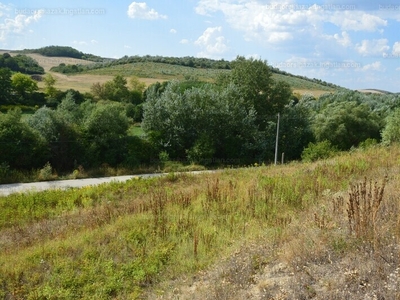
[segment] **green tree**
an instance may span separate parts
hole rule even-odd
[[[283,110],[284,106],[288,104],[292,93],[288,84],[281,82],[276,83],[272,77],[272,72],[266,61],[251,58],[249,59],[239,56],[231,63],[232,71],[230,76],[231,78],[231,82],[238,86],[245,101],[248,107],[254,107],[257,113],[257,122],[260,126],[261,131],[265,129],[271,116],[275,115]],[[219,82],[221,83],[226,82],[226,78],[220,78]]]
[[[6,162],[11,168],[18,169],[29,169],[43,166],[46,161],[46,153],[42,139],[24,122],[21,119],[21,109],[9,110],[6,114],[0,113],[0,157],[1,163]]]
[[[45,86],[45,91],[46,95],[50,98],[54,98],[56,97],[58,92],[56,88],[55,87],[56,79],[49,73],[48,73],[43,77],[43,81]]]
[[[281,116],[279,138],[279,153],[285,152],[285,161],[295,160],[300,159],[304,148],[310,143],[314,141],[314,137],[310,120],[310,110],[300,104],[292,104],[285,107]]]
[[[180,82],[174,81],[169,84],[164,92],[160,96],[156,87],[148,91],[146,101],[144,105],[144,115],[142,125],[144,130],[160,151],[167,151],[172,159],[183,159],[187,158],[191,161],[207,164],[220,161],[236,163],[242,162],[251,155],[251,151],[257,139],[257,128],[255,124],[255,109],[243,109],[245,102],[241,96],[238,87],[231,84],[224,89],[216,89],[211,85],[187,89],[182,92]]]
[[[321,142],[327,140],[329,141],[340,150],[347,150],[354,146],[357,147],[359,143],[369,138],[378,139],[380,138],[380,118],[365,104],[359,104],[353,100],[348,102],[334,102],[329,104],[314,118],[312,126],[317,142]]]
[[[125,109],[123,105],[118,103],[98,103],[86,116],[82,124],[83,136],[87,151],[87,161],[94,165],[98,165],[103,163],[107,163],[111,165],[116,165],[124,161],[125,157],[125,153],[120,150],[124,148],[123,142],[124,143],[129,125],[129,120],[126,115]]]
[[[308,145],[303,151],[301,155],[303,161],[307,162],[311,162],[332,157],[333,156],[338,152],[338,149],[329,142],[330,141],[325,140],[317,143],[309,143]]]
[[[79,162],[82,156],[82,149],[78,129],[74,124],[69,122],[70,121],[67,116],[59,112],[46,107],[43,107],[38,110],[29,118],[28,123],[41,137],[45,142],[48,156],[48,160],[55,169],[59,171],[64,171],[71,170],[74,166],[74,162],[78,161]]]
[[[76,102],[73,91],[68,91],[64,98],[61,102],[57,107],[56,112],[58,115],[62,116],[65,121],[72,125],[76,125],[78,126],[82,122],[84,114],[83,113],[80,107]]]
[[[145,83],[140,81],[138,77],[134,76],[133,76],[129,78],[129,86],[131,91],[136,91],[140,93],[142,93],[144,92],[146,88],[146,84]]]
[[[127,81],[124,77],[120,75],[116,75],[113,79],[112,81],[109,81],[104,84],[104,89],[106,99],[104,100],[110,100],[120,102],[128,102],[129,96],[129,91],[126,85],[127,85]]]
[[[11,78],[11,71],[7,68],[0,68],[0,105],[5,104],[7,104],[11,102],[11,93],[12,89]]]
[[[127,86],[127,81],[124,77],[120,75],[116,75],[111,81],[108,81],[103,84],[98,83],[92,84],[91,91],[95,97],[99,100],[109,100],[119,102],[130,102],[130,98],[131,94]]]
[[[391,113],[387,119],[387,123],[382,132],[382,143],[385,145],[389,145],[393,143],[397,143],[400,142],[400,108],[397,108]]]
[[[36,82],[28,75],[27,75],[20,73],[16,73],[11,76],[11,82],[13,91],[15,92],[20,102],[25,103],[29,103],[30,98],[33,94],[35,92],[38,90],[38,86]]]
[[[94,83],[91,87],[91,92],[96,100],[98,100],[105,99],[106,97],[104,90],[104,84],[97,82],[98,83]]]

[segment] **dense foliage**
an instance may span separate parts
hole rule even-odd
[[[36,53],[40,54],[44,56],[55,57],[67,57],[88,60],[97,62],[102,61],[104,59],[100,57],[92,54],[86,54],[71,47],[67,46],[47,46],[37,49],[26,49],[21,52],[26,53]]]
[[[58,66],[52,68],[51,71],[67,74],[70,73],[77,73],[86,71],[130,64],[150,62],[152,63],[165,64],[195,68],[219,70],[229,70],[233,69],[232,64],[235,64],[235,61],[231,62],[223,59],[219,60],[215,60],[206,58],[188,57],[175,57],[153,56],[148,55],[144,56],[125,56],[119,59],[108,59],[98,63],[86,65],[76,64],[73,65],[62,63]],[[327,88],[340,88],[339,86],[315,78],[311,79],[304,76],[294,75],[274,67],[269,66],[270,72],[288,77],[290,77],[304,80],[312,84],[316,84]]]
[[[161,85],[157,85],[146,91],[147,99],[144,106],[143,128],[156,148],[160,151],[166,151],[171,158],[204,164],[208,163],[213,164],[244,164],[259,161],[273,161],[274,146],[276,133],[276,113],[283,113],[290,101],[291,93],[290,87],[282,82],[275,82],[271,77],[271,71],[265,61],[244,58],[239,56],[232,64],[232,72],[219,79],[216,85],[190,85],[180,82],[172,82],[164,89]],[[298,136],[287,136],[281,142],[283,149],[288,149],[290,158],[299,158],[302,149],[293,150],[293,147],[301,147],[298,142],[292,142],[292,138],[307,143],[311,137],[305,129],[305,134]],[[297,114],[297,119],[293,115],[293,121],[296,126],[307,123],[306,114],[294,109],[291,114]],[[292,110],[288,106],[287,111]]]
[[[32,58],[28,56],[19,54],[15,56],[11,56],[11,55],[7,53],[3,53],[5,54],[0,55],[0,68],[7,68],[15,72],[20,72],[26,74],[44,74],[44,68],[39,65],[37,61]]]
[[[246,109],[246,104],[237,87],[233,85],[221,90],[208,86],[201,88],[194,87],[181,92],[179,82],[171,82],[159,97],[154,87],[147,95],[147,100],[144,107],[144,117],[142,125],[157,148],[161,151],[167,151],[171,158],[195,163],[210,164],[217,162],[231,162],[231,164],[238,164],[248,159],[249,153],[255,146],[257,142],[257,127],[255,123],[255,110],[250,107]]]
[[[106,83],[94,83],[90,93],[82,94],[76,91],[61,92],[54,87],[55,79],[49,74],[44,77],[44,93],[38,92],[36,82],[26,75],[0,68],[0,99],[2,112],[13,106],[30,107],[32,114],[24,118],[18,110],[0,114],[1,165],[19,169],[29,169],[44,166],[47,162],[59,172],[70,171],[80,165],[86,168],[94,168],[102,165],[121,166],[132,168],[145,164],[158,164],[170,160],[209,166],[222,165],[242,165],[274,162],[276,145],[278,148],[278,161],[284,155],[285,161],[302,159],[313,160],[328,157],[334,153],[381,142],[388,144],[399,141],[398,124],[398,113],[400,105],[400,96],[393,94],[364,94],[352,91],[341,91],[325,94],[316,99],[310,95],[294,96],[288,83],[274,80],[271,69],[266,61],[239,57],[230,64],[232,70],[221,74],[215,83],[203,82],[193,77],[150,85],[148,88],[135,77],[128,78],[118,75]],[[134,123],[141,123],[144,135],[135,134],[130,130]]]
[[[230,69],[230,62],[223,60],[214,60],[205,58],[185,57],[181,58],[177,57],[173,57],[153,56],[148,55],[144,56],[125,56],[119,59],[108,59],[101,62],[95,64],[85,65],[66,65],[62,63],[58,66],[51,69],[51,71],[63,73],[74,73],[81,72],[89,70],[105,68],[120,65],[130,64],[135,63],[150,62],[177,65],[195,68],[220,69]]]

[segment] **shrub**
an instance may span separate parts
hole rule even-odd
[[[309,143],[307,148],[304,149],[301,156],[303,161],[308,162],[312,162],[321,159],[323,159],[331,157],[338,151],[337,148],[332,145],[329,141],[326,140],[321,142],[315,143]]]
[[[52,167],[50,163],[48,162],[47,162],[42,169],[39,170],[39,180],[48,180],[52,179],[53,176],[52,171]]]

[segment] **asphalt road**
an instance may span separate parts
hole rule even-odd
[[[68,180],[48,181],[44,182],[22,183],[4,184],[0,186],[0,196],[6,196],[15,193],[31,192],[40,191],[51,189],[57,189],[78,188],[88,186],[92,186],[115,181],[118,182],[124,182],[132,178],[138,177],[143,179],[168,175],[165,173],[156,173],[154,174],[144,174],[138,175],[118,176],[112,177],[92,178],[82,179]],[[212,171],[194,171],[189,173],[194,175],[203,173],[214,172]]]
[[[166,174],[144,174],[142,175],[116,176],[112,177],[93,178],[81,179],[68,180],[48,181],[44,182],[22,183],[17,183],[0,185],[0,196],[6,196],[13,193],[19,193],[37,191],[41,191],[51,189],[56,189],[79,188],[81,187],[97,185],[114,181],[119,182],[123,182],[128,180],[134,177],[147,178],[161,176]]]

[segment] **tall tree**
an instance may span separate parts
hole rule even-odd
[[[332,145],[337,147],[340,150],[349,150],[352,146],[357,147],[359,143],[369,138],[371,138],[379,140],[381,127],[380,125],[379,118],[366,104],[359,104],[353,100],[348,102],[335,102],[330,104],[316,116],[313,121],[313,129],[317,142],[321,142],[326,140],[330,141]]]
[[[126,115],[125,109],[123,105],[119,103],[107,103],[105,104],[98,104],[90,111],[89,111],[84,120],[82,126],[84,141],[86,145],[87,153],[87,161],[93,164],[99,164],[106,163],[112,165],[116,165],[124,160],[124,153],[120,150],[124,147],[121,144],[126,136],[129,125],[129,121]]]
[[[10,103],[11,101],[11,92],[12,88],[11,79],[11,71],[7,68],[0,68],[0,105]]]
[[[142,125],[145,131],[160,151],[164,150],[168,152],[171,158],[178,159],[188,159],[195,162],[206,163],[229,162],[233,164],[242,162],[251,155],[257,139],[257,128],[255,124],[255,112],[253,108],[243,109],[246,104],[240,93],[239,88],[232,84],[221,90],[209,85],[201,87],[195,87],[181,91],[180,82],[174,81],[169,84],[164,92],[159,95],[156,86],[147,92],[147,99],[144,105],[144,115]]]
[[[55,87],[56,79],[49,73],[48,73],[44,76],[43,80],[45,87],[45,92],[49,98],[55,98],[57,95],[57,90]]]
[[[277,84],[272,77],[272,72],[266,61],[252,58],[247,59],[243,57],[239,56],[231,64],[232,70],[231,75],[231,81],[240,88],[243,97],[249,107],[254,107],[257,113],[257,122],[263,131],[266,127],[269,119],[277,113],[282,111],[285,105],[289,103],[291,92],[289,84],[278,82]],[[221,81],[226,83],[226,79]]]
[[[29,102],[29,97],[33,95],[32,94],[38,90],[38,86],[36,82],[28,75],[27,75],[20,73],[16,73],[11,76],[11,80],[12,88],[16,94],[20,102],[25,103]]]
[[[391,113],[387,119],[387,123],[385,127],[382,132],[382,140],[383,144],[388,145],[392,144],[393,143],[399,143],[400,141],[400,108],[397,108]]]
[[[42,140],[26,123],[21,120],[21,110],[17,109],[8,111],[7,114],[0,113],[0,162],[7,162],[11,168],[22,169],[28,169],[40,167],[44,165],[46,157],[46,152],[44,148],[44,144]]]

